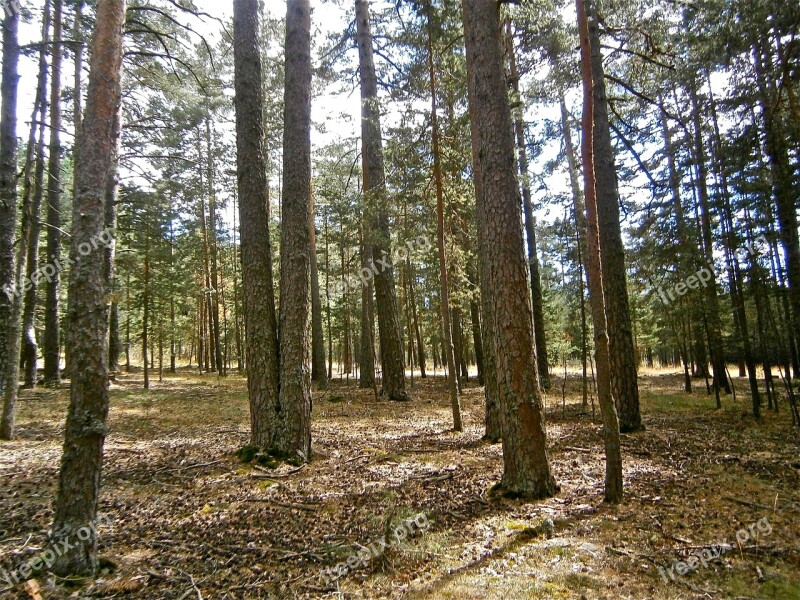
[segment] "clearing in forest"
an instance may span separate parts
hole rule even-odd
[[[414,379],[414,402],[398,404],[374,399],[372,391],[334,381],[329,391],[314,393],[313,461],[300,468],[282,465],[275,470],[241,462],[235,452],[249,441],[246,387],[242,377],[216,378],[182,371],[142,392],[140,374],[121,374],[113,385],[101,502],[100,553],[105,569],[99,580],[56,586],[45,575],[36,581],[44,598],[91,597],[180,598],[587,598],[800,598],[800,452],[787,415],[768,413],[760,423],[747,415],[747,399],[725,399],[722,411],[715,410],[713,396],[683,394],[678,375],[654,372],[640,379],[647,431],[623,436],[625,499],[619,507],[602,504],[604,463],[599,420],[580,408],[578,378],[567,380],[565,405],[557,378],[547,399],[548,440],[554,472],[562,489],[554,499],[532,503],[495,497],[490,491],[502,472],[501,447],[483,442],[483,389],[468,385],[463,398],[465,433],[453,434],[446,384],[441,378]],[[56,488],[69,390],[38,389],[21,393],[18,440],[2,444],[0,463],[0,598],[31,598],[21,585],[10,590],[3,578],[13,578],[44,546]]]

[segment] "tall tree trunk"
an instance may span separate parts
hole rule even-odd
[[[39,245],[41,229],[40,213],[44,192],[44,173],[45,169],[44,150],[44,134],[47,98],[46,83],[46,57],[50,23],[49,13],[50,3],[48,0],[45,4],[45,16],[43,20],[43,43],[40,55],[40,71],[36,105],[32,126],[38,122],[38,131],[35,144],[35,164],[34,187],[29,210],[23,210],[23,221],[27,218],[29,225],[27,235],[23,234],[20,241],[26,243],[25,278],[26,287],[22,317],[22,355],[21,359],[25,387],[31,388],[36,385],[38,344],[36,338],[35,319],[38,285],[40,277],[36,275],[39,267]],[[61,2],[56,0],[53,52],[54,71],[56,61],[60,61],[61,13]],[[23,223],[23,232],[27,229]]]
[[[220,330],[220,314],[221,291],[218,258],[217,211],[217,202],[215,186],[215,172],[212,139],[212,126],[208,108],[205,119],[206,152],[207,156],[206,165],[206,179],[208,187],[209,201],[209,227],[210,279],[212,294],[212,331],[214,342],[214,360],[218,374],[222,377],[226,372],[222,348]]]
[[[270,426],[278,404],[278,343],[269,234],[269,204],[263,119],[262,70],[258,32],[259,0],[234,0],[234,41],[236,129],[237,133],[237,174],[239,205],[244,314],[246,341],[246,362],[251,424],[251,444],[263,447],[271,446]]]
[[[403,348],[394,273],[391,256],[391,244],[378,95],[373,52],[373,42],[370,30],[369,0],[355,0],[357,40],[359,52],[359,67],[362,109],[362,155],[365,198],[368,228],[365,232],[365,245],[371,246],[372,254],[370,267],[373,271],[381,355],[382,375],[381,393],[393,401],[406,401],[411,399],[405,388],[405,374]]]
[[[143,374],[143,386],[145,390],[150,390],[150,362],[149,358],[150,328],[151,297],[150,282],[150,255],[149,253],[150,245],[148,236],[145,241],[143,272],[142,321],[142,352]]]
[[[704,259],[709,268],[714,272],[712,217],[711,219],[710,197],[708,186],[708,168],[702,134],[702,119],[696,88],[697,82],[693,81],[688,84],[692,107],[694,156],[697,172],[697,184],[700,215],[700,224],[703,242]],[[724,391],[729,394],[731,390],[726,371],[724,354],[722,345],[721,328],[717,292],[716,277],[706,286],[706,313],[710,355],[713,371],[713,384],[715,392]]]
[[[318,261],[316,247],[316,231],[313,202],[310,205],[310,239],[311,297],[312,325],[312,369],[311,373],[312,381],[316,381],[320,389],[328,389],[328,379],[326,366],[325,343],[323,327],[322,306],[319,278]]]
[[[519,76],[510,21],[506,28],[508,58],[510,66],[510,82],[515,99],[519,104],[514,122],[514,129],[517,147],[517,160],[520,176],[523,203],[524,219],[527,242],[527,256],[530,269],[530,279],[535,341],[540,383],[544,389],[550,389],[550,380],[544,314],[544,304],[538,255],[532,203],[532,197],[528,171],[529,165],[525,135],[524,110],[519,87]]]
[[[9,0],[4,3],[3,40],[2,80],[0,84],[0,286],[3,292],[0,296],[0,395],[5,398],[8,386],[17,388],[17,381],[7,379],[7,372],[20,363],[18,352],[14,350],[13,338],[18,326],[14,320],[14,304],[18,285],[15,279],[14,237],[16,230],[17,194],[17,115],[19,44],[18,36],[20,5],[18,0]],[[12,439],[14,431],[15,405],[5,401],[0,426],[0,439]]]
[[[532,498],[551,497],[557,490],[548,459],[542,400],[540,393],[532,327],[532,313],[520,210],[521,201],[514,163],[514,141],[500,39],[499,4],[483,0],[464,0],[463,9],[474,169],[477,201],[476,216],[487,286],[481,290],[489,299],[497,374],[499,409],[503,444],[504,470],[501,486],[508,495]]]
[[[623,479],[620,440],[620,429],[611,384],[610,342],[606,327],[607,320],[603,281],[605,264],[600,232],[599,197],[596,182],[597,167],[595,163],[596,143],[595,136],[603,127],[608,134],[608,124],[596,121],[597,95],[596,69],[592,65],[595,52],[591,27],[597,27],[596,15],[587,8],[591,0],[577,0],[576,4],[581,46],[581,57],[584,97],[582,154],[583,162],[587,224],[588,258],[588,274],[591,307],[594,326],[598,394],[603,420],[604,443],[606,456],[605,497],[606,502],[621,502],[623,493]]]
[[[311,24],[309,0],[288,0],[285,45],[285,91],[283,153],[283,179],[281,241],[280,320],[280,378],[277,428],[274,433],[273,446],[281,453],[307,460],[311,457],[311,312],[311,253],[315,252],[311,231],[311,69]]]
[[[94,575],[97,564],[97,540],[95,527],[108,415],[108,283],[105,271],[105,253],[91,250],[93,243],[102,238],[105,227],[105,205],[109,175],[116,168],[115,161],[120,133],[118,115],[121,100],[122,40],[125,17],[125,0],[101,0],[98,5],[89,80],[89,92],[82,134],[75,159],[76,187],[73,208],[69,302],[67,320],[69,341],[72,345],[70,405],[67,419],[64,449],[50,543],[54,546],[67,539],[72,547],[61,552],[52,567],[59,576]],[[89,535],[78,535],[81,529]]]
[[[561,122],[569,173],[570,185],[573,198],[573,211],[575,216],[576,234],[576,243],[578,263],[579,298],[581,325],[581,353],[582,375],[582,405],[585,409],[588,405],[589,382],[588,377],[588,331],[585,288],[585,264],[584,259],[586,255],[586,219],[584,203],[578,177],[578,167],[569,116],[565,100],[562,94],[560,101]]]
[[[797,329],[800,322],[800,240],[797,221],[795,173],[790,160],[785,121],[781,113],[780,103],[775,101],[766,84],[764,59],[760,47],[753,51],[759,90],[759,100],[762,110],[763,125],[766,139],[765,147],[770,167],[773,199],[777,208],[777,217],[780,239],[784,250],[786,277],[788,281],[791,310],[790,324],[795,347],[800,349],[800,334]],[[798,368],[794,365],[796,378]]]
[[[731,193],[727,175],[721,156],[721,138],[715,101],[713,95],[709,98],[713,125],[712,164],[723,209],[721,221],[727,244],[725,255],[730,287],[731,300],[742,346],[742,358],[747,372],[751,393],[753,413],[756,418],[760,418],[761,397],[758,382],[755,358],[749,333],[743,275],[736,253],[739,246],[734,231],[733,211],[731,205]]]
[[[11,316],[11,327],[8,350],[11,356],[18,358],[7,363],[5,372],[0,375],[5,378],[6,384],[3,396],[3,418],[0,424],[0,431],[9,432],[9,439],[13,436],[20,367],[20,353],[22,334],[21,320],[24,302],[33,285],[31,279],[26,278],[28,271],[27,266],[28,250],[43,193],[44,160],[42,147],[44,115],[46,108],[47,65],[46,60],[46,49],[50,23],[49,6],[47,4],[43,21],[43,42],[39,58],[39,70],[37,92],[32,117],[24,170],[24,186],[20,233],[16,255],[14,279],[15,284]]]
[[[110,241],[104,249],[105,261],[105,276],[108,282],[110,302],[108,331],[109,341],[108,349],[109,355],[109,370],[114,371],[118,370],[121,345],[119,327],[119,319],[115,269],[118,189],[119,183],[118,166],[120,136],[117,136],[117,142],[114,149],[115,154],[112,158],[112,167],[108,175],[105,202],[105,225]],[[121,127],[121,110],[117,111],[114,126],[118,131]]]
[[[588,1],[586,7],[589,24],[594,111],[593,150],[595,162],[596,197],[599,221],[600,248],[603,266],[602,270],[608,332],[612,391],[619,413],[620,428],[622,432],[630,432],[642,429],[639,400],[635,346],[633,339],[625,263],[625,252],[621,234],[618,183],[611,137],[599,29],[594,2]]]
[[[60,99],[61,91],[60,60],[54,60],[51,92],[50,115],[50,130],[46,221],[46,256],[48,264],[57,265],[61,263],[61,149],[60,134],[62,115]],[[55,269],[55,273],[49,278],[45,287],[43,348],[44,370],[44,381],[46,385],[57,385],[60,381],[60,353],[61,343],[60,320],[60,293],[61,285],[59,269]],[[79,42],[75,50],[74,103],[74,126],[76,143],[79,136],[82,119],[82,103],[81,80],[83,61],[83,44],[80,40],[80,28],[82,20],[83,0],[77,0],[75,9],[73,38]]]
[[[463,431],[459,391],[459,379],[455,358],[452,333],[447,262],[445,243],[444,191],[442,178],[439,124],[437,110],[437,94],[435,64],[433,53],[432,22],[432,0],[428,0],[427,9],[428,14],[427,33],[429,79],[431,98],[431,117],[433,160],[433,168],[437,205],[437,236],[439,267],[442,328],[445,358],[449,375],[447,379],[455,431]]]
[[[467,268],[467,277],[470,287],[470,314],[476,365],[477,369],[478,385],[485,385],[485,378],[483,348],[484,345],[482,333],[482,326],[480,310],[478,299],[479,292],[474,263],[471,262]]]
[[[329,382],[332,377],[333,367],[333,352],[332,329],[331,307],[330,288],[330,265],[329,242],[328,213],[326,209],[324,216],[325,255],[325,280],[326,312],[326,322],[328,349],[327,358],[327,379]]]
[[[414,285],[415,279],[415,271],[409,255],[406,260],[409,274],[409,292],[414,329],[414,333],[416,338],[418,353],[418,360],[420,367],[420,375],[423,379],[427,377],[426,370],[426,356],[419,316],[418,315],[416,294]]]

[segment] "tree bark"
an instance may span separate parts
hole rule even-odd
[[[393,401],[406,401],[411,399],[405,388],[405,371],[402,339],[393,265],[391,255],[391,242],[387,204],[380,115],[370,22],[369,0],[355,0],[357,39],[359,54],[359,68],[362,108],[362,139],[363,183],[368,227],[364,235],[365,245],[371,246],[372,254],[370,268],[374,274],[374,282],[380,342],[382,373],[381,393]]]
[[[537,370],[532,325],[532,313],[520,210],[521,200],[515,172],[513,134],[500,39],[499,4],[483,0],[464,0],[463,9],[474,169],[477,201],[476,216],[486,284],[482,291],[489,299],[497,374],[499,410],[503,443],[504,471],[500,486],[507,495],[531,498],[551,497],[557,491],[547,455],[544,417]]]
[[[588,274],[592,315],[594,325],[598,396],[603,419],[604,444],[606,456],[605,501],[616,503],[622,501],[623,489],[622,466],[620,442],[620,429],[611,384],[610,342],[606,327],[606,308],[603,283],[604,267],[600,230],[599,201],[595,175],[597,168],[595,164],[596,142],[594,138],[600,128],[609,131],[606,124],[597,122],[595,112],[597,106],[596,71],[592,66],[594,52],[592,37],[590,33],[596,15],[586,8],[591,0],[577,0],[576,4],[581,46],[581,57],[584,95],[582,152],[584,176],[587,223],[588,261]]]
[[[621,234],[618,184],[609,124],[608,108],[598,21],[594,3],[590,1],[585,4],[589,22],[594,110],[593,151],[595,162],[596,197],[599,220],[600,249],[603,263],[603,282],[609,340],[612,391],[618,408],[621,432],[630,432],[642,429],[639,401],[636,356],[632,330],[625,263],[625,251]]]
[[[18,0],[9,0],[3,5],[4,15],[2,25],[3,47],[2,78],[0,85],[0,286],[3,290],[0,294],[0,396],[5,397],[7,386],[17,387],[17,381],[7,379],[6,373],[12,366],[19,364],[19,354],[13,350],[14,330],[19,328],[14,321],[13,311],[17,288],[15,277],[14,236],[16,231],[17,195],[17,114],[19,45],[18,36],[20,5]],[[5,402],[0,423],[0,439],[12,439],[16,404]]]
[[[280,325],[280,378],[277,428],[274,435],[273,447],[282,454],[308,460],[311,456],[311,350],[310,345],[311,312],[310,291],[312,239],[311,230],[311,45],[311,24],[309,0],[288,0],[285,45],[285,84],[283,158],[283,180],[281,238]]]
[[[270,424],[273,420],[278,402],[278,344],[269,235],[269,204],[263,119],[262,70],[258,32],[259,0],[234,0],[234,41],[236,130],[237,134],[237,176],[239,205],[244,315],[246,342],[246,363],[251,424],[251,444],[266,448],[271,445]]]
[[[72,344],[70,404],[67,418],[64,448],[50,544],[57,546],[61,540],[69,540],[71,547],[56,557],[53,571],[60,576],[93,576],[97,565],[97,537],[95,528],[108,414],[108,282],[105,270],[105,253],[93,247],[103,236],[105,228],[105,203],[110,172],[114,169],[120,132],[117,117],[121,101],[122,41],[125,17],[125,0],[101,0],[98,5],[89,80],[89,91],[82,133],[75,158],[76,186],[73,208],[69,302],[67,318],[68,340]],[[81,530],[89,535],[78,535]]]

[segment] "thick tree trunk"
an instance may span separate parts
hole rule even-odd
[[[404,401],[412,399],[405,389],[404,355],[393,266],[391,256],[391,243],[379,108],[368,0],[355,0],[362,112],[362,156],[366,209],[368,227],[365,231],[365,245],[372,247],[371,268],[374,275],[374,281],[382,370],[382,380],[381,393],[393,401]]]
[[[278,402],[278,344],[269,235],[269,204],[263,119],[262,72],[258,30],[259,0],[234,0],[234,41],[236,129],[237,133],[237,168],[242,266],[243,300],[246,342],[246,362],[251,423],[251,443],[261,447],[271,446],[270,424],[273,420]]]
[[[590,0],[576,0],[580,36],[584,96],[582,149],[587,223],[588,262],[588,274],[592,315],[594,325],[598,396],[603,418],[603,429],[606,458],[605,497],[606,502],[621,502],[623,493],[623,479],[620,440],[620,428],[613,396],[611,381],[610,345],[606,327],[606,308],[603,282],[604,268],[600,229],[599,203],[596,182],[595,150],[597,146],[594,137],[600,127],[608,131],[607,124],[597,123],[594,112],[597,107],[596,70],[592,68],[593,41],[590,33],[592,26],[597,27],[594,14],[587,9]]]
[[[70,285],[67,324],[71,345],[71,399],[66,426],[65,441],[50,544],[54,546],[67,539],[72,546],[57,557],[52,571],[61,576],[94,574],[97,566],[97,538],[95,530],[108,410],[108,282],[105,270],[105,254],[93,247],[103,236],[106,221],[105,204],[109,175],[114,168],[120,132],[117,117],[121,101],[122,39],[125,17],[125,0],[102,0],[98,3],[89,81],[89,91],[83,130],[75,159],[76,187],[73,208]]]
[[[19,45],[18,36],[20,5],[18,0],[9,0],[3,5],[4,16],[2,27],[3,41],[2,80],[0,84],[0,292],[0,369],[0,396],[5,397],[8,385],[17,388],[17,380],[7,380],[7,373],[13,365],[19,365],[19,354],[14,349],[13,338],[18,326],[14,318],[14,304],[18,285],[15,279],[14,236],[16,231],[17,195],[17,134],[17,114]],[[14,431],[15,403],[4,402],[3,412],[0,421],[0,439],[12,439]]]
[[[285,45],[285,87],[283,157],[283,180],[281,238],[280,323],[280,374],[279,401],[273,445],[280,453],[309,460],[311,456],[311,310],[310,293],[312,240],[311,229],[311,49],[311,24],[309,0],[288,0]]]
[[[591,46],[591,62],[593,82],[594,119],[593,153],[595,158],[595,174],[600,241],[603,267],[602,272],[609,341],[612,392],[618,408],[621,432],[630,432],[642,429],[639,400],[635,346],[633,339],[625,263],[625,252],[621,234],[618,183],[613,150],[611,139],[599,28],[594,2],[586,2],[586,9],[589,20],[589,34]]]
[[[514,141],[500,39],[499,4],[483,0],[464,0],[463,9],[474,169],[477,194],[476,216],[487,286],[481,290],[489,299],[497,374],[499,409],[503,442],[504,470],[501,486],[508,495],[532,498],[551,497],[557,491],[548,460],[543,409],[537,370],[532,322],[532,313],[520,209],[521,201],[514,163]]]

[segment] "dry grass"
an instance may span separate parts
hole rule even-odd
[[[470,385],[463,396],[466,432],[453,434],[444,381],[415,379],[413,404],[376,403],[371,392],[335,382],[330,391],[314,393],[314,459],[309,466],[285,476],[292,467],[281,467],[272,479],[237,461],[233,452],[248,441],[248,418],[245,383],[241,377],[216,378],[181,372],[143,392],[137,375],[120,376],[114,386],[101,509],[112,521],[101,533],[101,551],[117,568],[81,589],[80,597],[191,598],[338,598],[657,598],[800,598],[800,445],[785,412],[756,421],[746,415],[746,397],[717,411],[712,397],[681,394],[679,375],[653,372],[640,380],[646,432],[623,436],[626,499],[619,507],[602,504],[603,462],[599,422],[580,409],[578,380],[567,381],[566,410],[562,409],[561,382],[557,379],[547,400],[550,456],[561,490],[556,498],[534,503],[493,498],[488,491],[502,473],[501,447],[482,442],[482,389]],[[19,440],[1,445],[0,463],[0,567],[12,570],[42,547],[50,521],[68,391],[25,391],[20,401]],[[384,534],[387,520],[394,524],[419,512],[427,514],[430,529],[388,549],[384,555],[328,586],[319,574]],[[718,560],[668,584],[658,573],[697,548],[734,538],[739,529],[766,517],[772,528],[770,535],[732,549]],[[46,598],[68,597],[68,592],[43,577],[39,582]],[[20,589],[0,591],[0,597],[26,597]]]

